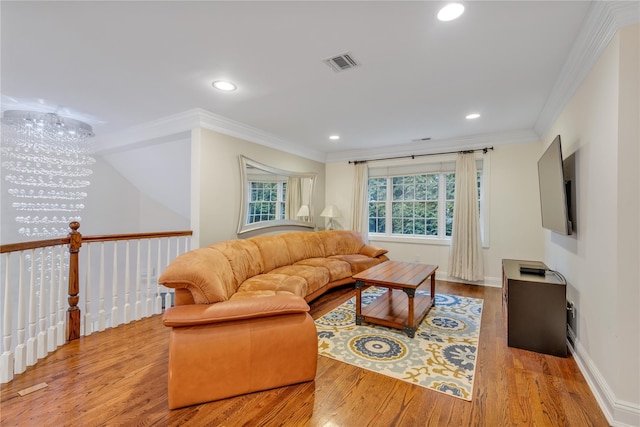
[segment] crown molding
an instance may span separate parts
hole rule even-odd
[[[496,133],[472,135],[463,137],[435,140],[399,145],[353,150],[347,150],[336,152],[327,153],[326,163],[330,163],[342,161],[367,160],[371,160],[383,157],[397,157],[438,153],[441,152],[458,151],[476,149],[481,149],[488,146],[496,146],[509,144],[535,142],[540,140],[536,133],[531,129],[524,130]]]
[[[640,4],[636,1],[595,1],[588,12],[583,25],[547,100],[534,126],[534,130],[540,138],[544,137],[574,94],[619,29],[625,26],[640,22]]]
[[[325,163],[325,153],[304,147],[287,140],[285,140],[267,132],[224,117],[199,108],[193,110],[199,119],[199,127],[211,130],[258,144],[320,162]]]
[[[170,140],[172,136],[182,139],[185,134],[198,126],[198,117],[193,113],[193,109],[184,112],[147,122],[119,131],[97,137],[93,141],[97,154],[109,153],[127,149],[130,147],[137,147],[156,142]]]
[[[145,123],[117,132],[105,135],[93,140],[97,154],[110,153],[134,147],[175,139],[183,139],[186,132],[199,128],[203,128],[252,142],[261,145],[320,162],[325,162],[325,154],[315,150],[307,149],[261,130],[227,118],[210,112],[201,108],[196,108]]]

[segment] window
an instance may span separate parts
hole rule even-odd
[[[420,237],[437,240],[449,240],[452,234],[455,187],[455,162],[441,162],[433,164],[378,168],[371,168],[368,186],[369,233],[381,237]],[[477,176],[481,230],[483,227],[483,161],[479,159]],[[420,173],[420,169],[426,170]]]
[[[248,209],[248,223],[274,220],[285,219],[286,182],[287,181],[271,182],[267,182],[253,181],[249,183],[250,187],[250,197]]]

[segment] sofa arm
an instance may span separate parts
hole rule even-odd
[[[361,255],[365,255],[374,258],[387,253],[389,251],[388,250],[365,244],[360,250],[359,252]]]
[[[309,311],[309,307],[303,298],[295,295],[277,295],[273,296],[237,299],[211,304],[195,304],[172,307],[166,310],[163,316],[163,325],[170,327],[177,327],[194,326],[257,318],[296,313],[304,313]]]

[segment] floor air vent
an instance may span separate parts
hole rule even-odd
[[[331,67],[334,71],[338,72],[353,68],[359,65],[353,58],[350,53],[344,53],[324,60],[325,63]]]

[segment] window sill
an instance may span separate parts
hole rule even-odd
[[[369,234],[369,241],[388,242],[410,244],[428,245],[451,246],[451,239],[441,239],[425,237],[401,236],[386,236],[373,234]]]
[[[423,237],[399,236],[386,236],[373,234],[369,234],[369,240],[373,242],[386,242],[408,244],[424,245],[445,246],[451,246],[451,239],[442,239]],[[484,249],[489,249],[489,245],[483,242],[482,247]]]

